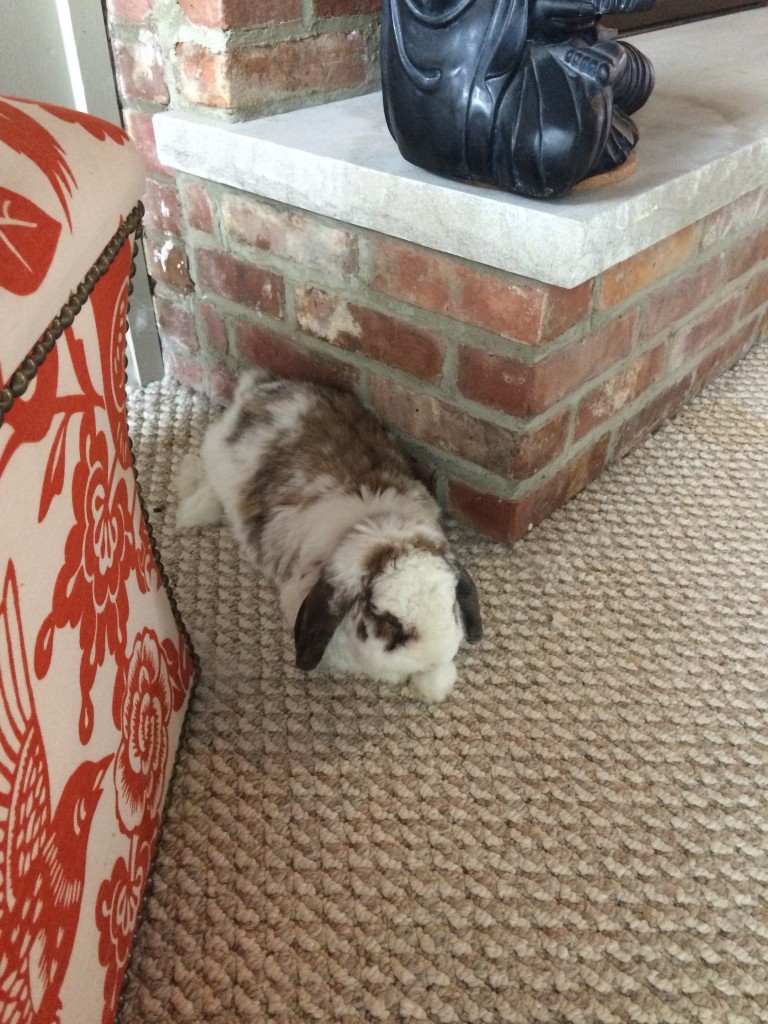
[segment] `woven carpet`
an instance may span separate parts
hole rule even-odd
[[[768,350],[765,343],[585,492],[510,549],[450,525],[451,539],[479,585],[487,630],[483,643],[462,653],[458,687],[448,702],[430,709],[378,683],[298,673],[272,590],[243,563],[224,527],[175,536],[170,477],[181,454],[198,444],[214,408],[180,386],[165,381],[132,395],[130,413],[138,465],[163,559],[202,663],[169,801],[154,872],[124,991],[121,1024],[364,1022],[613,1022],[738,1024],[768,1020]]]

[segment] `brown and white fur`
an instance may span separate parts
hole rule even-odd
[[[452,554],[439,524],[439,508],[425,487],[412,477],[406,457],[395,441],[353,396],[311,383],[281,380],[259,370],[243,376],[232,404],[207,431],[200,456],[186,455],[176,480],[180,499],[176,523],[183,528],[218,522],[224,513],[246,554],[278,588],[282,613],[294,633],[297,666],[359,673],[395,684],[409,683],[411,692],[430,704],[442,701],[451,692],[457,675],[454,660],[463,639],[475,644],[482,636],[480,609],[474,582]]]

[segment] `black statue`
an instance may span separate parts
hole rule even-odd
[[[387,124],[405,159],[443,177],[481,183],[538,198],[562,196],[587,177],[607,172],[625,162],[638,141],[638,132],[630,116],[646,102],[654,85],[653,67],[641,52],[598,25],[603,14],[651,9],[653,0],[384,0],[382,27],[382,83]]]

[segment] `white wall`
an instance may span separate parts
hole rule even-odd
[[[54,0],[0,0],[0,93],[22,96],[72,107],[75,103]]]

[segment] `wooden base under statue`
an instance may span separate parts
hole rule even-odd
[[[586,178],[573,187],[572,193],[588,191],[617,184],[631,177],[637,169],[638,159],[636,151],[632,151],[624,163],[609,171]],[[453,178],[456,182],[494,191],[512,194],[500,186],[481,181]]]
[[[625,162],[607,172],[586,178],[574,186],[573,192],[587,191],[619,183],[629,178],[635,173],[638,162],[637,151],[633,150]]]

